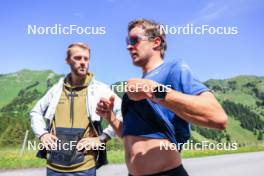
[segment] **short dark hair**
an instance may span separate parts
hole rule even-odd
[[[147,35],[148,36],[152,38],[154,38],[159,37],[161,40],[160,50],[161,52],[161,57],[164,58],[165,52],[167,48],[166,35],[163,27],[158,23],[152,20],[142,19],[138,19],[131,21],[128,25],[128,32],[129,32],[134,28],[138,26],[141,26]]]

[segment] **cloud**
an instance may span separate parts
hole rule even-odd
[[[235,2],[234,0],[225,0],[221,1],[215,0],[211,0],[200,10],[196,13],[196,17],[188,23],[194,24],[197,23],[207,23],[214,20],[218,18],[222,15],[223,15],[228,11],[234,6]]]
[[[257,0],[239,0],[241,1],[233,0],[209,0],[207,4],[202,8],[195,13],[195,17],[191,20],[190,20],[189,24],[206,23],[208,23],[224,16],[230,16],[239,15],[246,12],[251,11],[257,8],[263,7],[264,3],[261,2],[263,1]]]

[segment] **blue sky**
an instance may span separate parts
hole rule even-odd
[[[11,1],[1,1],[0,6],[0,17],[1,21],[0,30],[0,37],[2,42],[0,42],[0,74],[14,72],[25,68],[36,70],[45,70],[49,69],[59,73],[67,73],[69,69],[64,60],[67,46],[73,42],[80,41],[88,43],[92,49],[90,69],[96,76],[96,78],[109,84],[118,81],[141,76],[141,70],[132,65],[130,57],[126,49],[125,40],[128,22],[136,18],[142,18],[153,19],[163,24],[171,27],[182,26],[189,24],[196,26],[206,25],[228,27],[237,27],[239,33],[235,35],[212,35],[208,34],[202,35],[180,35],[168,33],[167,37],[168,47],[165,60],[182,58],[186,61],[202,81],[212,78],[220,79],[232,77],[238,75],[255,75],[264,76],[264,37],[263,33],[264,29],[264,2],[260,0],[203,0],[199,1],[195,0],[184,1],[172,0],[100,0],[96,1],[80,0],[59,1],[49,0],[25,0]],[[53,27],[56,23],[65,26],[73,24],[84,27],[89,26],[100,26],[105,27],[105,34],[99,35],[76,34],[68,35],[33,35],[27,33],[28,25],[49,26]]]

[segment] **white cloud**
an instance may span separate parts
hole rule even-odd
[[[221,17],[222,16],[229,14],[229,15],[232,14],[232,15],[237,14],[245,10],[250,6],[255,6],[257,1],[253,0],[239,0],[241,1],[233,0],[211,0],[200,10],[194,14],[197,16],[188,23],[194,24],[201,23],[208,23]]]

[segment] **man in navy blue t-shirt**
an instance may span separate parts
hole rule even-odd
[[[113,114],[112,109],[114,103],[113,99],[106,99],[102,98],[97,107],[97,113],[106,119],[124,140],[125,154],[127,167],[130,175],[161,175],[186,176],[188,175],[181,163],[181,159],[179,149],[174,149],[164,150],[160,147],[162,143],[170,144],[174,143],[179,144],[186,142],[190,135],[189,122],[206,127],[220,129],[225,129],[227,121],[227,116],[222,108],[208,88],[199,81],[188,66],[181,60],[164,60],[165,51],[167,47],[165,35],[164,31],[158,23],[148,20],[140,19],[131,22],[128,27],[127,48],[131,56],[133,64],[142,68],[143,75],[142,78],[134,78],[127,81],[127,92],[123,99],[122,108],[123,118],[123,122],[116,119]]]

